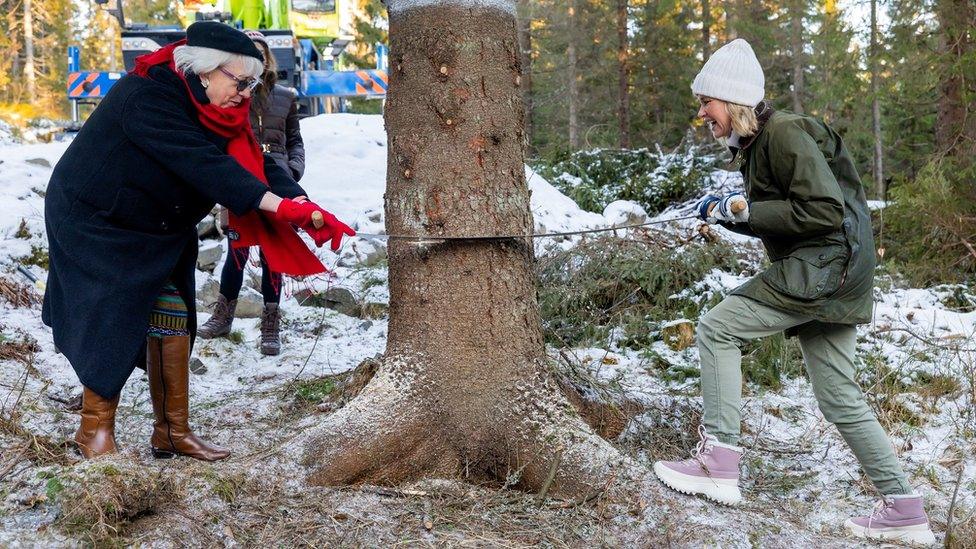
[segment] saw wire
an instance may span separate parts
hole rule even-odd
[[[530,234],[506,235],[443,236],[427,236],[392,234],[356,233],[357,237],[418,242],[463,241],[487,241],[542,238],[566,236],[573,236],[638,228],[692,219],[699,219],[698,215],[687,216],[614,227],[610,227],[572,231]]]

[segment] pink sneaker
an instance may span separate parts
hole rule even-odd
[[[654,473],[667,486],[679,492],[691,495],[702,495],[715,502],[727,505],[735,505],[743,500],[738,486],[739,464],[743,451],[741,447],[720,443],[715,437],[708,435],[703,426],[699,426],[700,441],[689,459],[681,461],[659,461],[654,463]]]
[[[935,536],[930,527],[928,518],[924,510],[921,496],[915,495],[897,495],[895,496],[886,496],[879,501],[871,515],[852,518],[847,521],[846,526],[856,536],[869,539],[898,541],[921,545],[933,545],[936,541]]]

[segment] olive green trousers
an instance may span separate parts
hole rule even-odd
[[[742,378],[740,345],[745,341],[771,335],[799,326],[798,337],[808,375],[823,416],[837,427],[867,475],[883,495],[908,494],[913,493],[889,439],[867,403],[855,377],[856,328],[852,325],[830,324],[815,321],[808,316],[774,308],[749,298],[733,295],[728,297],[700,319],[697,334],[701,363],[701,385],[704,403],[703,422],[707,431],[723,443],[736,445],[740,434]]]

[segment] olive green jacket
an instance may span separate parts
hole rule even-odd
[[[756,135],[740,143],[741,149],[733,148],[734,162],[739,162],[750,207],[749,223],[724,224],[731,230],[761,238],[772,266],[732,292],[778,308],[808,315],[822,322],[848,324],[866,323],[871,319],[873,302],[874,242],[864,190],[852,159],[838,134],[821,121],[811,117],[772,109],[762,102],[757,109],[761,126]]]

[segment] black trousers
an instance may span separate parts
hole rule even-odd
[[[227,300],[235,300],[239,295],[243,282],[243,278],[250,251],[250,247],[233,248],[228,238],[228,246],[229,252],[221,273],[220,292]],[[280,273],[271,273],[266,262],[263,252],[259,252],[260,262],[262,269],[262,293],[265,303],[280,303],[281,277]]]

